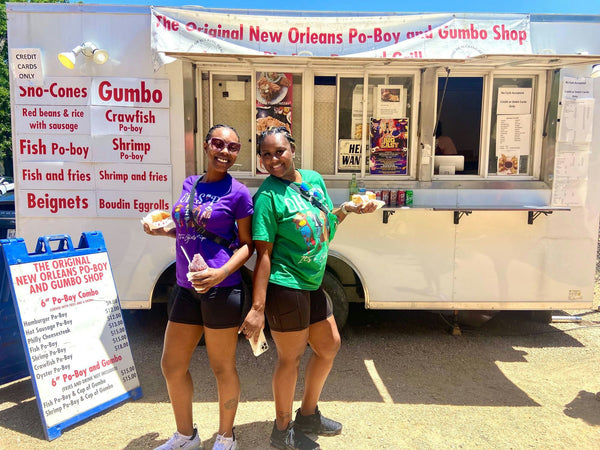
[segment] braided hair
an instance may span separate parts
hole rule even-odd
[[[257,142],[257,153],[260,154],[260,148],[263,142],[266,137],[271,135],[282,134],[286,138],[289,143],[291,147],[295,148],[295,141],[290,132],[288,128],[283,126],[277,127],[269,127],[259,135]]]

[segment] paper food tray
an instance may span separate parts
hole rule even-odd
[[[151,230],[162,228],[164,228],[168,231],[173,228],[174,228],[175,224],[170,216],[169,217],[159,221],[152,221],[152,215],[158,212],[156,211],[152,211],[141,220],[141,224],[147,224]]]

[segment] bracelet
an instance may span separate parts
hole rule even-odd
[[[341,211],[344,215],[345,216],[349,214],[349,212],[350,211],[346,210],[346,203],[343,203],[341,206]]]

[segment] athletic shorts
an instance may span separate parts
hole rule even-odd
[[[244,291],[241,284],[233,286],[225,287],[213,287],[205,293],[201,294],[190,288],[186,288],[176,285],[173,290],[169,302],[168,315],[170,321],[185,324],[200,325],[214,329],[237,327],[242,323],[242,310],[244,302]]]
[[[326,319],[331,316],[333,312],[331,302],[326,296],[323,290],[320,288],[314,291],[300,290],[269,283],[267,289],[266,298],[265,313],[271,330],[280,332],[305,330],[310,325]]]

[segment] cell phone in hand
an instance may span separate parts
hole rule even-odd
[[[251,338],[249,340],[254,356],[258,357],[258,356],[267,351],[269,347],[263,330],[261,329],[259,336],[257,341]]]

